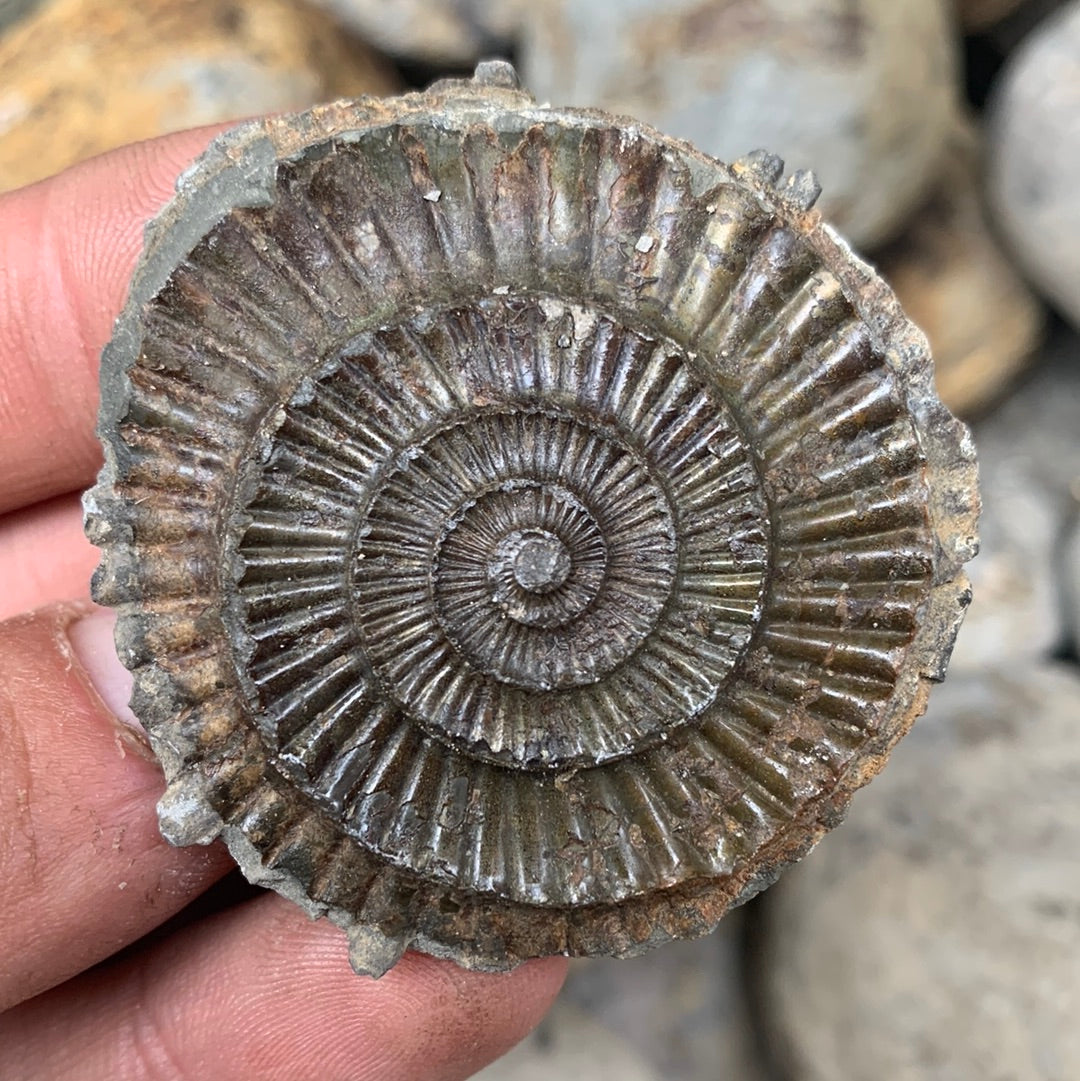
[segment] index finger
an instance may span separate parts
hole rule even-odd
[[[0,513],[89,485],[101,464],[93,428],[98,403],[98,359],[126,296],[129,279],[142,246],[143,226],[173,195],[176,178],[221,130],[221,125],[187,131],[119,149],[81,164],[53,178],[0,196],[0,462]]]

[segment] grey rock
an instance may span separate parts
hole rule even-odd
[[[314,0],[361,37],[392,55],[439,64],[470,65],[508,40],[519,22],[523,0]]]
[[[485,1081],[524,1081],[581,1078],[597,1081],[752,1081],[763,1077],[756,1055],[739,968],[743,924],[742,912],[725,918],[716,932],[701,940],[678,943],[651,956],[627,960],[587,959],[574,963],[561,999],[544,1026],[525,1044],[479,1076]]]
[[[1034,283],[1075,325],[1080,326],[1080,200],[1077,187],[1080,170],[1080,2],[1074,0],[1032,32],[1015,53],[990,105],[989,180],[996,220],[1015,257]]]
[[[1008,669],[949,681],[931,702],[931,715],[900,748],[882,781],[855,801],[848,821],[774,891],[769,916],[765,1001],[772,1035],[791,1081],[1075,1081],[1080,1071],[1080,861],[1080,824],[1075,803],[1080,784],[1080,678],[1074,668],[1018,664]]]
[[[42,0],[0,0],[0,30],[12,23],[32,10]]]
[[[791,166],[815,169],[823,185],[822,212],[859,247],[870,248],[894,236],[935,179],[953,120],[957,78],[952,14],[945,0],[828,0],[812,5],[784,0],[704,4],[699,0],[603,0],[586,4],[571,0],[536,0],[527,10],[521,53],[525,79],[539,98],[633,114],[728,161],[762,145],[782,156]]]
[[[534,1033],[508,1054],[476,1075],[476,1081],[562,1081],[572,1079],[587,1079],[591,1081],[665,1081],[620,1036],[574,1006],[560,999]]]
[[[990,667],[1013,664],[1019,658],[1046,658],[1059,647],[1065,633],[1060,599],[1061,583],[1053,556],[1074,504],[1072,492],[1080,474],[1080,339],[1063,328],[1049,343],[1038,365],[1013,395],[992,414],[974,424],[984,499],[980,528],[980,555],[970,566],[973,600],[951,660],[951,671],[977,672]]]
[[[946,163],[929,199],[916,213],[901,237],[874,257],[879,269],[895,290],[905,311],[928,336],[935,364],[935,381],[943,400],[956,414],[971,415],[994,401],[1035,356],[1044,331],[1045,313],[1041,302],[1023,280],[1003,250],[987,220],[982,187],[981,142],[976,125],[967,119],[958,124],[950,140]]]

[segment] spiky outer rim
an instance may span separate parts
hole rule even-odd
[[[854,792],[879,772],[892,748],[924,711],[931,683],[941,680],[971,592],[961,566],[977,552],[978,493],[974,448],[968,429],[948,412],[934,391],[932,361],[925,336],[905,317],[893,292],[813,211],[814,185],[798,174],[786,187],[776,185],[746,162],[728,166],[637,121],[590,110],[541,108],[517,88],[503,66],[481,68],[474,80],[442,82],[427,91],[396,98],[333,102],[296,115],[248,122],[219,137],[177,183],[175,197],[146,228],[143,251],[125,305],[103,355],[98,433],[106,458],[96,484],[84,497],[87,534],[116,563],[136,561],[135,540],[110,521],[108,507],[118,499],[117,429],[132,399],[127,372],[141,353],[140,316],[182,258],[232,209],[270,205],[278,166],[331,138],[346,141],[401,122],[432,118],[447,127],[482,122],[502,130],[523,130],[536,122],[580,127],[620,124],[629,135],[662,144],[685,165],[700,191],[726,177],[751,190],[764,208],[798,232],[840,282],[850,302],[871,331],[873,342],[901,378],[924,452],[930,528],[936,549],[933,580],[905,665],[875,733],[829,791],[809,803],[740,874],[691,881],[616,904],[588,906],[574,911],[574,924],[555,933],[536,935],[536,919],[551,919],[550,910],[507,901],[494,939],[432,937],[313,897],[311,877],[265,862],[279,837],[249,837],[243,829],[225,822],[209,796],[210,778],[189,763],[190,738],[182,733],[165,668],[153,662],[136,668],[134,702],[156,702],[158,718],[147,718],[151,742],[164,768],[168,789],[159,806],[163,834],[175,844],[208,843],[221,837],[248,879],[294,900],[312,916],[326,915],[348,932],[355,969],[381,975],[408,946],[477,970],[503,971],[532,956],[552,953],[634,955],[667,940],[706,935],[726,912],[772,883],[785,866],[803,857],[843,816]],[[121,659],[142,655],[153,617],[130,607],[119,614],[115,639]],[[279,783],[281,797],[298,803],[307,798]],[[311,805],[300,813],[319,815]],[[417,877],[402,869],[403,881]]]

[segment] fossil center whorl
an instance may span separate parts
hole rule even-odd
[[[580,502],[567,492],[547,491],[535,488],[518,490],[527,506],[531,501],[534,514],[528,517],[540,524],[511,528],[492,548],[487,570],[491,601],[501,609],[509,619],[532,626],[556,628],[575,616],[594,598],[603,579],[606,562],[606,547],[596,522]],[[467,531],[455,537],[448,556],[469,536]],[[491,523],[495,531],[507,528],[506,521]],[[543,515],[544,504],[551,508],[549,515]],[[487,542],[489,548],[495,538],[489,535]],[[459,562],[468,558],[459,552]]]
[[[514,530],[500,542],[497,558],[489,565],[489,572],[496,580],[509,569],[518,586],[529,593],[546,594],[564,585],[573,567],[570,550],[557,534],[542,530]],[[512,618],[520,617],[508,610]]]
[[[427,551],[434,552],[425,592],[408,592],[416,625],[435,620],[458,655],[474,670],[507,687],[541,691],[595,684],[628,658],[656,625],[674,583],[678,545],[671,507],[643,458],[612,432],[604,433],[572,415],[523,404],[517,410],[477,414],[424,445],[423,464],[416,458],[381,491],[370,512],[371,531],[361,544],[361,558],[370,550],[382,555],[390,531],[395,548],[377,574],[404,599],[412,565],[421,567]],[[363,562],[358,568],[361,621],[371,656],[395,660],[410,631],[384,631],[378,596],[380,589]],[[564,551],[569,573],[561,589],[551,580],[532,590],[521,585],[520,536],[530,534]],[[438,703],[440,713],[482,711],[487,694]],[[401,702],[423,719],[433,719],[433,711],[411,695]],[[437,537],[430,537],[422,522],[443,523]],[[530,706],[526,708],[542,739],[540,715]],[[403,507],[418,507],[416,516],[402,522]],[[444,501],[433,485],[454,488]],[[445,662],[456,669],[460,662],[449,652]]]
[[[238,554],[259,565],[267,523],[308,522],[343,517],[332,545],[300,546],[279,533],[300,586],[291,604],[305,610],[329,592],[337,595],[344,640],[320,662],[329,674],[349,656],[362,659],[373,701],[471,757],[529,770],[591,766],[630,754],[688,722],[714,699],[748,640],[760,611],[769,527],[765,499],[745,441],[720,394],[676,345],[579,304],[494,297],[363,336],[345,347],[334,370],[294,399],[284,413],[254,500],[242,512],[253,520]],[[280,605],[268,627],[256,602],[242,619],[256,648],[249,674],[254,709],[280,714],[281,698],[262,675],[264,657],[277,666],[310,652],[310,644],[278,633]],[[306,725],[310,704],[286,698],[290,717],[274,717],[274,732]],[[263,583],[257,574],[240,583],[261,599]],[[345,725],[336,737],[344,747],[355,733]]]
[[[608,549],[602,528],[580,498],[559,484],[515,480],[469,504],[468,510],[451,527],[438,551],[432,575],[440,621],[461,652],[479,657],[498,649],[494,643],[516,633],[514,623],[533,628],[532,638],[542,646],[596,602],[607,577]],[[543,689],[551,683],[542,668],[524,662],[506,681]],[[480,665],[496,676],[500,665],[479,660]]]

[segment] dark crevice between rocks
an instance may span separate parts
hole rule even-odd
[[[767,968],[777,960],[769,955],[768,944],[771,920],[775,918],[775,906],[772,902],[771,891],[765,891],[744,906],[744,925],[739,962],[741,983],[745,990],[748,1014],[754,1047],[762,1081],[796,1081],[796,1077],[778,1025],[769,1008],[765,975]]]
[[[980,110],[984,107],[995,79],[1005,60],[1005,55],[993,40],[985,36],[980,35],[963,39],[962,45],[965,79],[965,90],[968,102],[976,109]]]
[[[1075,638],[1071,636],[1063,642],[1051,653],[1050,660],[1057,662],[1065,663],[1080,667],[1080,655]]]
[[[1001,70],[1009,56],[1032,30],[1061,7],[1063,0],[1026,0],[1015,12],[984,30],[962,39],[962,55],[965,78],[965,89],[967,100],[975,109],[980,110],[985,106]]]
[[[1080,667],[1080,477],[1078,477],[1076,492],[1055,539],[1053,554],[1054,575],[1060,585],[1057,597],[1062,635],[1060,641],[1050,655],[1050,660]]]

